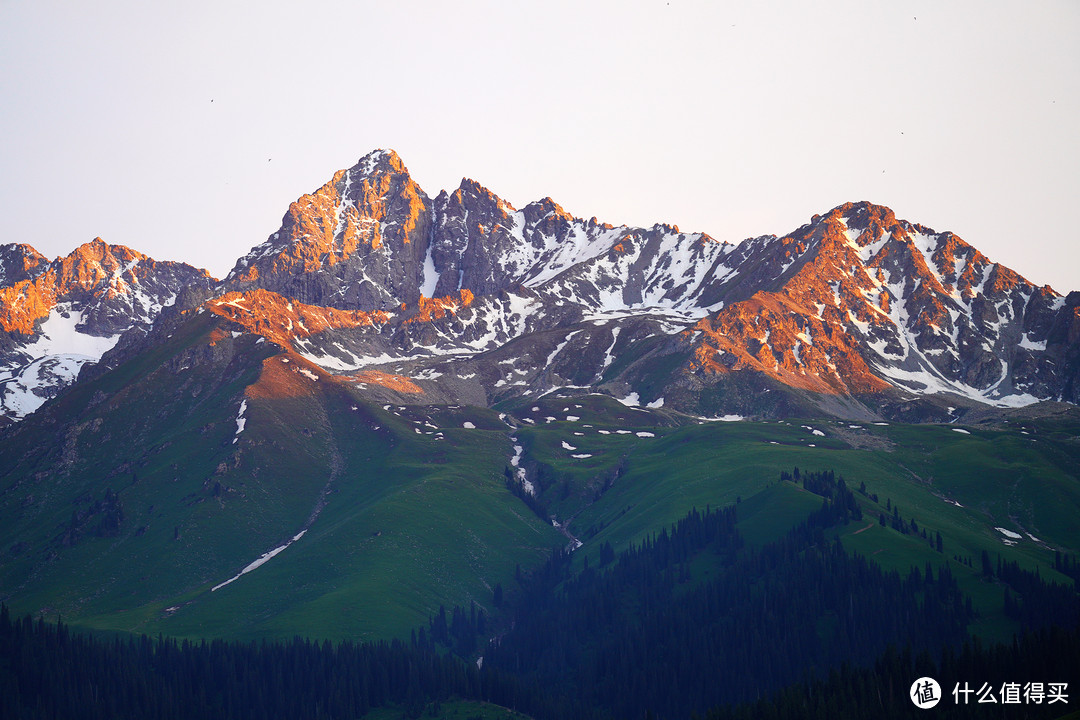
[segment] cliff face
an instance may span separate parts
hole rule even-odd
[[[361,310],[387,309],[404,301],[417,302],[432,220],[431,201],[411,178],[398,156],[391,151],[378,151],[367,156],[351,169],[339,171],[322,187],[292,203],[277,232],[239,261],[223,283],[226,290],[244,290],[255,287],[275,291],[309,304]]]

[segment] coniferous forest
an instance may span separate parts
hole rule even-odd
[[[421,717],[432,703],[457,698],[489,701],[541,718],[803,718],[922,717],[906,696],[915,677],[937,677],[947,696],[956,683],[1068,682],[1072,694],[1080,691],[1080,607],[1076,588],[1046,583],[1036,574],[1006,563],[987,569],[1006,586],[1003,609],[1026,629],[1011,644],[987,646],[966,633],[975,613],[946,566],[913,568],[907,573],[885,572],[865,558],[848,553],[827,530],[862,516],[844,480],[829,472],[802,474],[803,488],[822,497],[821,507],[780,539],[758,548],[745,543],[738,530],[738,506],[690,511],[681,521],[619,554],[603,547],[599,566],[575,568],[568,553],[556,548],[546,564],[520,579],[523,588],[504,604],[501,586],[496,592],[501,615],[489,618],[475,607],[443,609],[407,641],[365,643],[178,641],[166,638],[129,637],[104,639],[78,634],[60,622],[11,617],[6,607],[0,609],[0,718],[357,718],[374,708],[395,704],[406,717]],[[934,711],[945,717],[1061,717],[1078,702],[1005,705],[955,704],[950,697]]]

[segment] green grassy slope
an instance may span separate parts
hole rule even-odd
[[[778,537],[820,505],[820,499],[791,483],[779,483],[779,473],[799,467],[805,470],[835,470],[856,490],[865,482],[866,494],[857,494],[866,519],[839,532],[846,547],[872,558],[887,569],[906,571],[913,565],[948,563],[982,615],[974,630],[994,639],[1007,638],[1016,627],[1001,614],[1002,587],[981,577],[981,552],[1040,571],[1044,578],[1072,582],[1053,569],[1054,550],[1076,553],[1080,545],[1080,442],[1073,426],[1063,421],[1025,422],[1027,430],[993,427],[909,426],[828,421],[714,422],[671,427],[671,417],[656,416],[650,428],[644,411],[616,407],[614,420],[606,399],[591,396],[518,407],[515,417],[533,419],[516,433],[526,448],[525,463],[534,462],[548,485],[540,499],[548,498],[548,507],[585,545],[578,554],[598,562],[600,544],[609,542],[617,551],[675,521],[691,509],[739,502],[740,529],[749,542],[763,543]],[[894,506],[904,521],[916,520],[920,534],[903,534],[889,527]],[[942,553],[933,546],[937,532],[942,536]],[[886,527],[878,523],[881,513],[887,516]],[[568,422],[564,408],[576,419]]]
[[[213,338],[214,321],[202,316],[183,325],[168,344],[76,390],[0,441],[5,469],[0,484],[0,593],[15,612],[55,615],[90,628],[190,636],[371,638],[405,635],[444,605],[490,604],[492,587],[511,580],[517,566],[537,564],[562,537],[506,491],[502,471],[511,446],[495,412],[473,409],[440,413],[427,409],[400,410],[366,404],[347,387],[294,374],[277,394],[244,396],[275,349],[248,336]],[[282,547],[303,530],[304,536],[261,566],[213,592],[266,552]],[[245,402],[244,431],[237,434],[240,403]]]
[[[948,562],[982,614],[978,631],[997,638],[1011,631],[1001,612],[1001,588],[980,577],[982,551],[1064,581],[1053,569],[1053,553],[1080,551],[1080,424],[1072,416],[963,428],[812,421],[704,422],[658,409],[632,408],[604,396],[551,397],[488,408],[371,405],[357,388],[310,377],[253,336],[222,333],[216,319],[203,315],[180,322],[166,343],[73,390],[0,438],[0,595],[16,613],[57,614],[84,627],[196,637],[312,637],[366,639],[406,635],[444,605],[490,607],[494,586],[513,587],[516,569],[537,566],[552,548],[576,538],[585,544],[574,556],[596,560],[602,543],[618,551],[681,518],[692,508],[740,503],[740,530],[751,544],[776,539],[820,505],[820,499],[779,477],[782,470],[834,470],[856,490],[866,519],[839,531],[845,546],[891,569]],[[532,509],[506,487],[515,443],[525,449],[520,461],[538,491]],[[905,521],[915,520],[932,542],[877,524],[896,507]],[[263,555],[300,536],[264,564],[217,589]],[[942,535],[943,553],[932,546],[937,533]],[[241,403],[245,429],[237,433]]]

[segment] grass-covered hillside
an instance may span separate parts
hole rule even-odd
[[[748,543],[763,545],[780,537],[820,506],[822,500],[782,474],[832,470],[855,492],[864,520],[831,530],[851,553],[862,554],[888,571],[947,564],[979,612],[972,629],[994,638],[1007,638],[1016,625],[1002,613],[1000,588],[984,574],[984,559],[1039,571],[1044,579],[1068,580],[1057,568],[1080,551],[1080,423],[1075,412],[997,419],[976,425],[892,425],[824,420],[705,420],[654,408],[631,407],[600,395],[555,395],[489,408],[375,402],[364,385],[330,376],[255,336],[224,330],[219,320],[203,313],[176,323],[168,339],[60,398],[0,436],[0,596],[13,612],[56,617],[87,628],[199,638],[311,637],[365,639],[405,637],[444,607],[473,607],[494,614],[497,587],[510,600],[556,547],[576,547],[575,564],[629,548],[693,510],[737,504],[740,532]]]

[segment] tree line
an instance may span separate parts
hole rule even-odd
[[[714,707],[747,701],[801,680],[815,680],[843,663],[870,664],[892,644],[940,653],[943,645],[960,646],[973,613],[948,569],[914,568],[906,575],[884,571],[865,558],[847,553],[837,540],[829,540],[824,530],[862,517],[852,492],[832,473],[801,474],[806,488],[822,496],[822,506],[783,538],[760,549],[747,546],[738,531],[736,507],[690,511],[684,519],[623,552],[608,568],[585,567],[575,574],[559,552],[534,577],[513,615],[512,628],[485,652],[484,666],[516,676],[537,693],[524,710],[542,717],[592,718],[639,717],[644,709],[660,717],[687,717]]]

